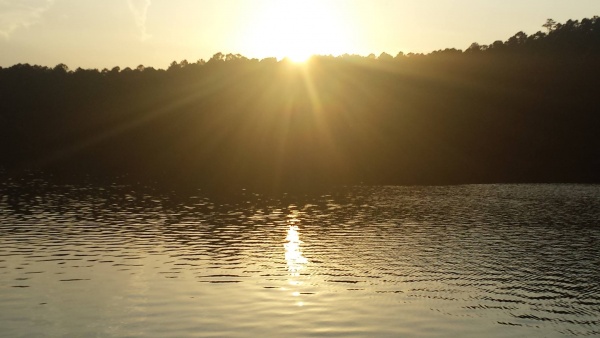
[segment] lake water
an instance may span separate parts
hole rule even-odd
[[[184,197],[124,186],[56,186],[35,179],[27,182],[2,182],[0,202],[0,337],[162,337],[357,336],[450,337],[529,337],[600,336],[600,185],[476,185],[429,187],[352,187],[339,189],[327,195],[267,197],[244,192],[228,203],[201,195]]]

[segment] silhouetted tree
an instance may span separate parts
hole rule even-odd
[[[392,61],[393,59],[393,58],[390,54],[383,52],[379,55],[378,60],[383,61]]]
[[[551,32],[553,31],[557,24],[555,20],[548,18],[550,19],[547,19],[546,23],[545,23],[541,26],[545,28],[549,31],[547,32]]]
[[[64,74],[68,73],[69,69],[68,66],[62,63],[61,63],[57,65],[53,68],[53,71],[56,73]]]

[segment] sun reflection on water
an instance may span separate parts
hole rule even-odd
[[[285,251],[285,259],[290,276],[289,280],[289,284],[295,287],[299,287],[303,283],[300,279],[302,270],[308,262],[308,259],[302,255],[301,246],[302,242],[300,239],[299,227],[295,224],[300,221],[293,214],[287,217],[291,218],[288,220],[289,226],[287,231],[286,242],[284,245]],[[291,293],[293,297],[299,297],[302,293],[295,291]],[[296,302],[296,306],[303,306],[305,302],[300,301]]]
[[[303,255],[300,246],[303,242],[299,239],[300,235],[297,225],[290,225],[287,232],[286,241],[288,241],[284,244],[285,252],[285,258],[287,265],[288,270],[292,277],[296,277],[300,276],[300,272],[308,261]]]

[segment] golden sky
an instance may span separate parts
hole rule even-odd
[[[549,18],[561,22],[600,15],[600,0],[308,0],[0,0],[0,66],[5,67],[18,63],[26,63],[52,66],[63,62],[71,68],[90,68],[135,67],[141,64],[165,69],[172,61],[208,59],[217,52],[241,54],[248,57],[261,58],[273,56],[279,58],[287,57],[300,60],[312,54],[379,54],[383,52],[395,55],[399,52],[430,52],[437,49],[454,48],[465,49],[473,42],[488,44],[496,40],[505,40],[521,30],[531,34],[544,29],[540,26]]]

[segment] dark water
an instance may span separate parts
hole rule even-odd
[[[526,337],[600,336],[600,185],[474,185],[439,187],[354,187],[318,196],[286,196],[276,199],[245,193],[229,205],[201,195],[182,197],[115,185],[101,189],[91,186],[52,186],[43,182],[8,182],[2,183],[0,205],[0,336],[13,337],[62,336],[157,336],[401,336],[416,337],[453,336]]]

